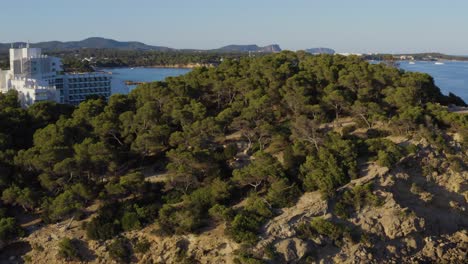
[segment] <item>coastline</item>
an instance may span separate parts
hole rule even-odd
[[[162,65],[143,66],[138,66],[138,68],[171,68],[187,69],[191,69],[199,67],[215,67],[215,64],[209,63],[190,63],[188,64],[180,64]]]
[[[107,69],[114,69],[133,68],[145,68],[172,69],[193,69],[199,67],[208,67],[208,68],[217,66],[215,64],[205,63],[206,64],[196,63],[190,63],[188,64],[179,64],[159,65],[138,66],[121,66],[111,67],[95,68],[95,71],[104,71]]]

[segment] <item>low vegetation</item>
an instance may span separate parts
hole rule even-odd
[[[63,260],[68,261],[79,261],[83,258],[80,255],[79,251],[77,248],[77,242],[79,242],[75,239],[63,238],[58,244],[58,257]]]

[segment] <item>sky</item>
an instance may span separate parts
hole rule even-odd
[[[37,42],[54,40],[65,41],[80,40],[90,37],[102,37],[125,41],[140,41],[147,44],[180,48],[212,49],[231,44],[256,44],[260,46],[278,43],[282,49],[297,50],[318,47],[332,48],[340,52],[366,53],[381,52],[393,53],[414,52],[438,52],[460,55],[468,55],[468,1],[462,0],[266,0],[78,0],[0,0],[0,43],[23,41]]]

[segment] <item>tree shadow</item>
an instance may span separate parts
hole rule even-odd
[[[405,179],[396,179],[395,184],[386,188],[386,191],[393,193],[393,198],[401,207],[410,209],[418,218],[424,219],[424,230],[422,234],[428,236],[439,236],[445,234],[450,234],[468,228],[468,212],[454,208],[451,203],[455,202],[462,205],[466,205],[465,198],[461,195],[457,193],[449,191],[441,186],[427,180],[423,175],[420,165],[416,166],[418,162],[413,162],[408,166],[412,166],[411,174],[409,178]],[[431,201],[426,202],[422,200],[418,194],[411,190],[414,183],[424,187],[424,192],[430,193],[433,197]]]
[[[76,247],[80,255],[81,259],[81,261],[86,262],[91,262],[95,260],[97,256],[96,256],[94,252],[90,250],[87,243],[81,240],[78,240],[78,239],[74,241]]]
[[[5,264],[12,263],[21,263],[21,264],[26,262],[22,259],[22,255],[23,256],[32,250],[32,248],[29,242],[23,241],[18,241],[9,244],[3,248],[0,252],[0,263],[7,263]]]

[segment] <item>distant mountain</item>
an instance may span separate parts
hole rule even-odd
[[[45,51],[54,50],[68,50],[88,48],[105,49],[137,50],[144,50],[167,51],[174,50],[167,47],[157,46],[153,46],[149,45],[139,42],[132,41],[126,42],[117,41],[115,40],[97,37],[93,37],[80,41],[71,41],[67,42],[53,41],[34,43],[30,43],[31,47],[36,47],[41,48]],[[0,44],[0,52],[4,52],[8,50],[11,46],[11,44]],[[27,44],[23,42],[17,42],[12,44],[16,47],[23,46]]]
[[[328,48],[324,48],[320,47],[318,48],[313,48],[307,49],[304,51],[314,54],[335,54],[335,50]]]
[[[33,47],[42,48],[45,52],[50,51],[63,51],[89,48],[98,49],[109,49],[132,50],[140,50],[147,51],[151,50],[158,51],[201,51],[224,52],[263,52],[267,53],[280,52],[281,48],[277,44],[260,47],[256,45],[231,45],[216,49],[208,50],[186,49],[180,50],[162,46],[154,46],[134,41],[130,41],[124,42],[111,39],[96,37],[92,37],[84,40],[63,42],[59,41],[52,41],[35,43],[31,43],[30,46]],[[11,46],[11,43],[0,43],[0,53],[6,53]],[[12,44],[15,47],[25,46],[26,42],[17,42]]]
[[[280,52],[281,50],[280,46],[276,44],[271,44],[273,45],[263,46],[265,47],[260,47],[256,45],[230,45],[222,47],[218,49],[213,50],[211,51],[228,52],[262,52],[269,53]]]

